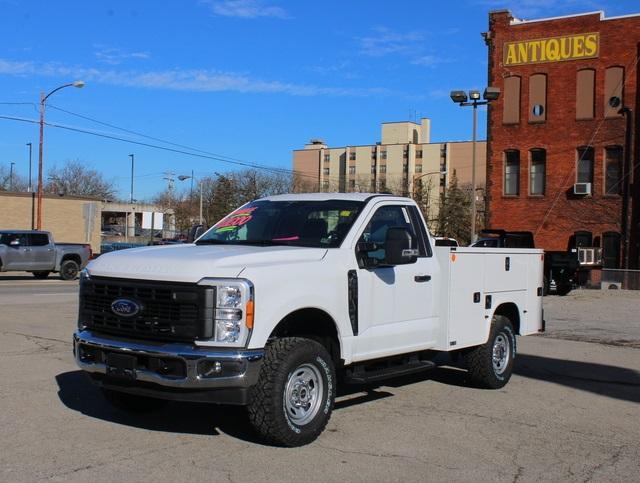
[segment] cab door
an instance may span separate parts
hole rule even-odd
[[[437,264],[432,256],[425,230],[420,224],[422,220],[414,205],[386,202],[377,207],[359,235],[357,247],[361,243],[374,244],[366,255],[378,261],[380,266],[358,269],[358,290],[359,332],[354,341],[354,360],[368,359],[430,348],[435,345],[438,317],[435,298],[434,281],[437,276]],[[412,246],[420,251],[415,263],[392,266],[384,266],[386,233],[390,227],[406,228],[412,236]]]
[[[28,270],[30,266],[30,247],[28,246],[27,235],[26,233],[4,233],[2,237],[3,244],[5,244],[7,248],[2,261],[5,269],[14,271],[19,270]]]
[[[30,247],[31,269],[37,271],[42,271],[53,270],[55,263],[55,255],[54,244],[50,242],[49,236],[45,233],[31,233],[28,238]]]

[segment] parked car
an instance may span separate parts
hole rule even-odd
[[[544,294],[554,293],[558,295],[565,295],[570,292],[576,279],[580,264],[576,253],[561,251],[545,251],[544,260]],[[523,231],[507,231],[499,229],[486,229],[481,232],[482,237],[470,246],[476,247],[495,248],[535,248],[533,232]]]
[[[110,227],[104,227],[101,231],[101,235],[104,236],[123,236],[122,232],[114,228]]]
[[[248,418],[263,439],[283,446],[299,446],[311,442],[324,430],[332,411],[338,383],[364,384],[434,368],[437,355],[447,351],[467,360],[470,381],[486,388],[502,388],[510,379],[516,353],[515,336],[543,332],[542,306],[543,250],[493,250],[435,245],[417,205],[411,199],[386,195],[322,193],[272,196],[248,203],[221,220],[192,244],[142,248],[109,253],[91,262],[81,275],[78,326],[73,338],[76,363],[100,386],[107,400],[120,409],[135,411],[155,409],[165,399],[248,405]]]
[[[0,233],[0,272],[15,271],[24,271],[31,272],[35,277],[40,279],[47,278],[51,272],[56,272],[64,280],[72,280],[76,278],[80,270],[85,266],[92,255],[91,245],[87,244],[55,244],[51,234],[45,231],[3,230]]]

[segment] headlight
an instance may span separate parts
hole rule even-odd
[[[216,305],[214,314],[214,324],[215,330],[214,341],[234,346],[240,346],[244,345],[253,326],[253,286],[250,282],[240,279],[204,279],[199,282],[200,285],[211,285],[216,287]]]
[[[81,269],[79,277],[80,281],[87,280],[91,279],[90,278],[90,275],[87,269],[88,268]]]

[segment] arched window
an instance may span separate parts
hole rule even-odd
[[[605,194],[612,195],[620,194],[622,189],[622,180],[621,176],[622,172],[622,160],[623,148],[620,146],[607,146],[605,149]]]
[[[504,82],[503,105],[503,124],[516,124],[520,122],[520,99],[521,95],[520,91],[521,87],[521,79],[518,75],[505,78]]]
[[[546,150],[538,148],[530,150],[530,174],[529,178],[530,182],[529,187],[529,195],[545,195],[546,175]]]
[[[576,119],[579,120],[594,119],[595,80],[595,70],[591,69],[584,69],[577,72],[576,95]]]
[[[604,98],[604,113],[606,118],[614,117],[618,117],[622,115],[619,111],[624,105],[623,93],[624,81],[624,68],[619,66],[606,68],[605,75]]]
[[[520,153],[518,150],[507,150],[504,154],[504,195],[513,196],[519,196]]]
[[[547,74],[533,74],[529,80],[529,116],[528,118],[530,122],[544,122],[546,119],[546,101],[547,79]]]

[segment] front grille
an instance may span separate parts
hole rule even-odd
[[[213,334],[213,315],[215,295],[215,287],[163,282],[99,278],[93,278],[82,281],[80,291],[79,318],[81,325],[99,332],[122,334],[144,339],[189,341],[212,338]],[[113,312],[112,303],[120,298],[133,302],[141,308],[134,316],[122,316]]]

